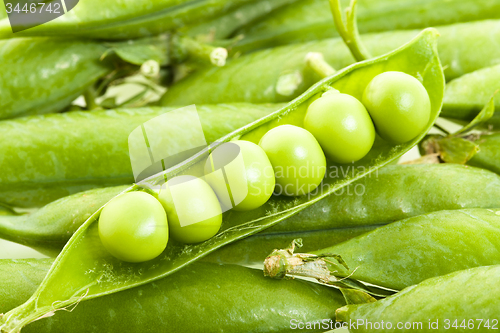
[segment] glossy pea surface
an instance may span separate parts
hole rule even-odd
[[[277,184],[275,193],[290,196],[297,196],[306,194],[316,189],[324,177],[326,170],[326,161],[325,156],[318,142],[311,133],[303,128],[291,125],[283,125],[272,129],[263,136],[259,144],[266,153],[270,160],[274,170]]]
[[[158,197],[167,214],[170,233],[170,236],[177,241],[184,243],[198,243],[206,240],[214,236],[220,229],[222,222],[222,210],[218,199],[211,187],[202,179],[191,176],[179,176],[169,180],[166,184],[160,191]]]
[[[429,95],[423,85],[414,77],[408,74],[402,72],[388,71],[380,74],[373,78],[364,90],[362,101],[374,121],[377,132],[383,139],[396,144],[407,142],[414,138],[424,130],[428,123],[430,118],[431,106]]]
[[[238,140],[223,144],[214,150],[207,160],[205,166],[205,178],[217,195],[223,206],[239,211],[251,210],[261,206],[271,197],[275,186],[275,179],[272,165],[263,149],[254,143],[248,141]]]
[[[162,253],[166,246],[168,241],[168,231],[167,218],[164,210],[159,201],[149,194],[142,192],[129,192],[121,195],[112,199],[103,209],[100,215],[98,228],[100,238],[105,248],[115,257],[121,260],[129,262],[141,262],[153,259]]]
[[[326,93],[321,97],[313,102],[308,108],[304,121],[304,127],[313,134],[320,144],[328,158],[337,163],[348,163],[356,161],[364,157],[370,150],[373,145],[375,138],[375,129],[369,114],[361,102],[353,96],[332,91]]]

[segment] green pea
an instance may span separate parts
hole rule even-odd
[[[275,186],[275,181],[273,169],[268,157],[261,147],[252,142],[239,140],[221,144],[210,156],[205,165],[205,179],[214,190],[223,206],[228,209],[232,208],[238,211],[252,210],[261,206],[271,197]]]
[[[222,212],[220,204],[217,197],[212,189],[203,179],[192,176],[178,176],[168,181],[165,187],[160,190],[158,197],[167,214],[170,233],[170,236],[175,240],[184,243],[198,243],[206,240],[214,236],[220,229],[222,222]]]
[[[326,169],[326,160],[322,150],[318,142],[312,134],[305,129],[291,125],[283,125],[272,129],[265,134],[260,141],[259,145],[263,148],[270,160],[274,170],[277,184],[277,193],[292,196],[304,195],[316,189],[321,182],[325,175]]]
[[[408,74],[402,72],[388,71],[380,74],[370,81],[363,94],[362,101],[368,110],[375,124],[376,130],[381,137],[386,140],[395,143],[401,143],[408,142],[422,132],[429,122],[431,109],[431,105],[429,96],[424,86],[414,77]]]
[[[375,138],[375,130],[371,119],[367,111],[361,102],[351,95],[339,93],[336,91],[331,91],[326,93],[320,98],[311,103],[307,111],[304,122],[304,127],[313,134],[320,144],[328,158],[337,163],[348,163],[356,161],[364,157],[370,150],[373,145]]]
[[[149,194],[142,192],[129,192],[116,197],[109,202],[103,209],[100,216],[98,228],[100,238],[104,246],[112,255],[121,260],[129,262],[141,262],[153,259],[162,253],[166,247],[168,240],[168,231],[167,218],[162,206],[154,197]]]

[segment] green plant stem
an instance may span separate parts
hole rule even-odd
[[[306,55],[305,60],[308,66],[316,73],[322,78],[324,78],[334,74],[336,71],[331,65],[326,62],[322,54],[323,53],[315,52],[311,52]]]
[[[84,92],[84,96],[83,94],[85,101],[87,110],[93,110],[98,108],[99,107],[97,103],[95,102],[96,96],[96,91],[94,87],[90,87]]]
[[[178,36],[174,35],[172,43],[174,47],[177,60],[183,60],[186,58],[191,58],[194,60],[204,63],[209,63],[216,66],[221,67],[225,65],[228,54],[227,50],[222,47],[217,47],[199,42],[189,37],[183,36]]]
[[[436,123],[435,122],[434,127],[441,131],[446,135],[450,135],[450,132],[441,126]]]
[[[329,0],[331,10],[336,28],[339,34],[349,48],[356,61],[362,61],[372,57],[363,45],[357,28],[356,17],[356,9],[357,0],[352,0],[346,12],[346,22],[344,22],[342,15],[342,10],[340,0]]]

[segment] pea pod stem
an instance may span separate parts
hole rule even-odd
[[[84,93],[84,98],[87,110],[93,110],[99,108],[99,106],[96,102],[95,100],[97,96],[96,93],[96,89],[92,86],[91,85]]]
[[[357,0],[352,0],[346,11],[346,21],[345,23],[342,17],[342,8],[339,0],[329,0],[331,10],[336,28],[339,34],[349,48],[356,61],[364,61],[372,57],[362,43],[357,26],[356,19],[356,10]]]
[[[335,69],[326,62],[322,53],[316,52],[308,52],[310,53],[306,54],[305,60],[308,66],[316,73],[322,78],[325,78],[329,76],[334,74],[336,72]]]
[[[189,58],[199,62],[208,63],[220,67],[224,66],[226,62],[228,54],[227,50],[222,47],[215,47],[208,44],[199,42],[192,38],[187,36],[172,35],[173,51],[178,62]]]

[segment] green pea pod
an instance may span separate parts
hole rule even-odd
[[[408,287],[395,295],[373,303],[350,305],[337,310],[337,320],[343,321],[350,332],[437,332],[462,331],[489,332],[498,328],[498,310],[500,306],[500,298],[498,298],[498,277],[500,273],[500,265],[473,268],[429,279],[415,286]]]
[[[182,27],[188,24],[212,18],[225,13],[234,8],[250,2],[256,2],[256,0],[233,0],[229,1],[215,0],[203,0],[199,1],[187,0],[175,0],[143,1],[128,0],[122,1],[115,0],[103,2],[98,0],[85,0],[78,3],[73,9],[53,20],[26,30],[19,31],[14,34],[8,19],[0,20],[0,38],[8,38],[22,36],[76,36],[88,38],[115,39],[126,39],[150,36]]]
[[[492,134],[481,135],[478,139],[473,142],[479,146],[479,150],[466,164],[490,170],[500,175],[500,133],[494,133]]]
[[[4,154],[0,162],[2,172],[0,176],[0,201],[7,205],[21,207],[37,207],[74,193],[97,187],[113,186],[132,183],[134,179],[129,156],[128,143],[128,136],[135,128],[148,120],[172,110],[172,108],[140,108],[103,111],[75,112],[30,117],[0,122],[0,146]],[[255,120],[267,115],[276,110],[281,105],[257,105],[237,104],[235,105],[198,106],[198,111],[207,141],[211,142],[224,135]],[[40,152],[50,151],[50,159]]]
[[[324,320],[328,321],[335,316],[334,310],[346,304],[337,290],[308,282],[298,280],[281,283],[263,277],[262,271],[230,265],[218,265],[203,263],[195,263],[188,269],[153,283],[105,297],[78,304],[72,312],[62,311],[55,316],[29,325],[22,331],[39,333],[88,332],[213,332],[217,331],[232,332],[289,332],[292,321],[303,322]],[[24,302],[41,282],[52,264],[52,260],[0,260],[0,313],[5,312]]]
[[[386,224],[407,218],[442,210],[450,210],[466,208],[491,208],[500,207],[500,177],[493,172],[471,167],[453,164],[427,164],[422,165],[400,165],[388,166],[353,183],[276,225],[256,235],[229,245],[207,256],[207,261],[247,265],[259,263],[274,249],[285,248],[294,238],[302,238],[304,244],[301,252],[310,252],[338,244]],[[451,180],[461,180],[456,182]]]
[[[500,65],[483,68],[455,79],[448,83],[446,87],[443,107],[441,116],[460,120],[470,121],[481,111],[483,107],[489,100],[495,91],[500,90]],[[498,127],[500,124],[500,113],[496,113],[487,123]],[[500,95],[495,96],[495,107],[500,108]]]
[[[194,103],[247,102],[260,103],[289,101],[303,92],[320,78],[306,65],[305,58],[309,52],[320,52],[332,67],[338,69],[353,63],[354,59],[342,40],[337,38],[292,45],[269,49],[242,56],[233,60],[223,68],[209,68],[201,70],[173,85],[162,98],[161,105],[186,105]],[[445,69],[446,80],[449,80],[478,69],[496,64],[497,56],[500,52],[500,44],[490,43],[491,40],[500,40],[500,20],[492,20],[439,27],[439,50],[440,58]],[[367,35],[362,36],[363,43],[371,54],[378,55],[388,52],[414,37],[419,32],[411,30]],[[483,45],[489,45],[486,50]],[[215,86],[212,82],[219,82]]]
[[[444,79],[436,48],[437,31],[433,29],[426,29],[416,38],[404,46],[384,56],[355,64],[317,83],[299,97],[273,113],[241,128],[223,137],[215,144],[174,167],[151,177],[130,188],[129,192],[135,190],[140,186],[158,186],[168,178],[203,163],[206,152],[222,143],[242,135],[287,113],[292,113],[301,105],[323,91],[333,88],[360,98],[364,88],[373,77],[385,71],[393,70],[405,72],[419,78],[429,94],[431,103],[431,119],[422,133],[412,141],[399,145],[393,145],[378,139],[367,156],[354,164],[359,170],[353,175],[347,175],[343,178],[324,178],[320,192],[300,197],[275,196],[264,205],[254,210],[243,212],[229,211],[224,214],[221,230],[216,236],[202,243],[187,245],[179,244],[172,240],[162,254],[153,260],[137,264],[122,262],[111,256],[104,248],[99,239],[96,221],[102,208],[95,213],[77,230],[56,259],[45,279],[30,299],[22,305],[8,312],[0,321],[0,329],[7,332],[16,332],[32,321],[54,310],[75,303],[84,295],[84,299],[95,298],[155,281],[171,274],[225,245],[259,232],[295,214],[339,189],[398,158],[419,142],[435,121],[441,107],[444,88]],[[336,166],[329,163],[328,168]]]
[[[260,18],[268,16],[268,14],[272,12],[274,16],[276,10],[286,5],[298,1],[296,0],[275,0],[271,2],[267,1],[262,1],[252,2],[237,8],[228,13],[209,21],[203,21],[186,27],[180,30],[183,32],[200,40],[208,42],[212,41],[225,39],[229,37],[238,29],[246,25],[251,23]]]
[[[0,236],[5,239],[25,245],[30,246],[41,252],[52,255],[59,253],[63,246],[71,236],[80,226],[89,217],[100,207],[112,198],[127,188],[127,186],[118,186],[116,187],[98,189],[77,193],[73,195],[59,199],[35,212],[29,214],[0,216]]]
[[[196,42],[189,38],[175,35],[161,35],[154,37],[115,43],[43,38],[20,38],[0,41],[0,71],[5,77],[16,78],[0,81],[0,119],[39,114],[58,112],[66,108],[77,97],[83,94],[99,80],[100,93],[106,90],[107,84],[138,72],[141,65],[149,60],[155,60],[161,67],[176,62],[182,62],[188,58],[198,60],[204,63],[218,64],[217,59],[213,59],[213,54],[217,54],[221,49]],[[94,108],[91,104],[95,101],[86,99],[88,109]]]
[[[500,209],[478,209],[439,211],[406,219],[384,226],[340,244],[312,252],[316,254],[324,254],[333,253],[341,256],[351,270],[347,270],[341,265],[332,262],[331,271],[340,276],[346,276],[387,288],[399,290],[418,283],[429,278],[446,274],[456,271],[473,267],[500,264]]]
[[[4,79],[0,80],[0,119],[10,118],[32,114],[40,114],[60,111],[66,107],[89,87],[100,78],[112,71],[113,67],[110,63],[99,61],[107,48],[100,43],[80,41],[49,39],[30,39],[23,38],[3,41],[0,42],[0,71]]]
[[[366,0],[358,2],[357,15],[357,23],[360,33],[366,33],[405,29],[424,28],[430,26],[446,25],[461,22],[500,18],[500,3],[493,0],[464,0],[447,2],[440,0]],[[248,51],[294,43],[298,43],[329,38],[338,35],[334,26],[328,2],[320,0],[305,0],[290,5],[265,18],[256,24],[245,27],[237,32],[245,37],[235,45],[239,51]],[[345,9],[350,1],[341,1]]]

